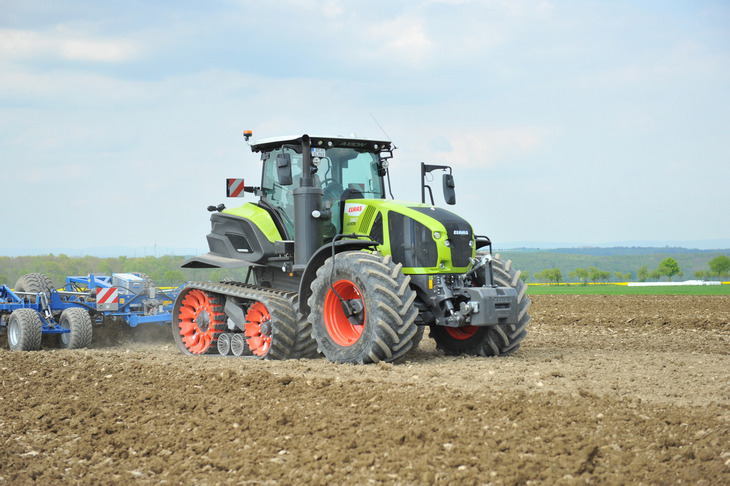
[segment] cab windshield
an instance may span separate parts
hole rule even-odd
[[[342,231],[342,207],[345,200],[354,199],[382,199],[384,195],[382,179],[378,174],[379,153],[362,152],[349,148],[332,148],[330,149],[314,149],[312,157],[313,167],[316,163],[316,171],[313,176],[313,185],[323,188],[323,204],[331,203],[332,217],[329,223],[325,223],[324,233],[326,241]],[[300,146],[294,145],[263,153],[264,165],[262,185],[263,198],[280,213],[290,239],[294,237],[294,203],[293,190],[300,185],[303,164]],[[285,187],[278,183],[276,161],[279,153],[289,153],[291,162],[293,184]]]

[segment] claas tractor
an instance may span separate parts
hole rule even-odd
[[[181,290],[174,305],[172,331],[177,346],[184,354],[217,354],[272,359],[311,358],[321,356],[338,363],[398,362],[418,345],[427,327],[439,350],[448,355],[498,356],[513,353],[526,336],[529,302],[519,272],[493,254],[490,238],[476,234],[467,220],[433,204],[432,171],[441,171],[445,203],[455,202],[455,185],[450,166],[421,164],[421,203],[393,200],[388,167],[395,146],[389,141],[346,137],[294,136],[251,141],[249,131],[243,133],[253,152],[260,153],[263,171],[260,186],[246,186],[242,180],[227,180],[227,196],[252,194],[258,199],[235,208],[209,205],[211,228],[207,240],[210,252],[187,260],[182,267],[242,269],[240,281],[190,282]]]

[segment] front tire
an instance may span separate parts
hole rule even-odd
[[[312,294],[308,301],[311,311],[309,317],[312,327],[312,334],[318,345],[318,349],[330,362],[363,364],[382,361],[391,362],[399,360],[411,349],[417,328],[414,322],[418,312],[414,305],[416,294],[409,286],[410,279],[401,272],[402,265],[394,263],[391,258],[361,251],[342,252],[326,260],[311,285]],[[340,298],[348,302],[356,312],[348,318],[345,313]]]
[[[512,267],[511,259],[505,262],[499,259],[499,255],[495,255],[492,264],[494,283],[499,286],[506,287],[513,287],[517,292],[518,324],[477,327],[469,326],[454,328],[432,325],[430,336],[436,341],[437,347],[447,355],[459,355],[464,354],[482,356],[504,356],[514,353],[526,336],[526,328],[530,320],[528,312],[531,302],[526,295],[527,286],[520,278],[520,272]]]

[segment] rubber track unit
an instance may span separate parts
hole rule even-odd
[[[311,336],[311,325],[301,314],[298,310],[297,293],[274,289],[238,282],[227,281],[218,283],[212,282],[198,282],[194,281],[189,283],[180,291],[181,296],[186,290],[194,288],[216,295],[224,301],[228,296],[248,304],[259,302],[264,304],[271,316],[273,322],[271,346],[268,351],[262,358],[269,359],[289,359],[314,358],[319,356],[316,349],[316,343]]]
[[[448,355],[459,355],[464,354],[482,356],[504,356],[514,353],[526,336],[526,329],[530,319],[528,312],[531,302],[526,296],[527,286],[520,278],[520,271],[513,269],[511,260],[503,262],[497,253],[492,262],[493,275],[495,284],[502,287],[513,287],[517,292],[518,324],[487,326],[477,328],[472,336],[460,339],[450,336],[446,328],[439,326],[432,326],[430,336],[436,341],[437,349],[441,350]],[[477,256],[483,254],[478,251]]]

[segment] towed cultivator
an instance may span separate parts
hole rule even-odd
[[[456,202],[451,167],[421,164],[422,203],[393,201],[388,166],[394,146],[388,141],[343,137],[315,137],[305,136],[264,139],[250,144],[252,151],[261,154],[262,172],[260,186],[247,186],[242,179],[228,179],[227,195],[232,198],[252,192],[258,199],[238,207],[210,206],[212,231],[207,236],[210,252],[185,262],[184,268],[249,268],[244,282],[189,282],[180,291],[173,309],[172,334],[181,352],[188,354],[229,354],[274,359],[324,356],[331,361],[346,363],[394,362],[418,345],[425,328],[444,353],[495,356],[513,353],[527,334],[529,300],[518,271],[492,254],[490,239],[476,234],[467,220],[434,205],[431,187],[425,181],[432,171],[443,170],[443,192],[447,205]],[[248,142],[252,132],[243,132]]]
[[[133,274],[125,273],[108,276],[67,277],[64,290],[57,290],[50,279],[42,273],[31,273],[20,277],[13,290],[5,285],[0,286],[0,332],[7,331],[9,347],[13,350],[40,350],[43,335],[52,335],[57,346],[70,349],[87,347],[91,343],[94,324],[101,324],[110,320],[122,321],[133,327],[146,323],[168,324],[171,320],[172,305],[179,289],[163,290],[156,288],[144,274]]]

